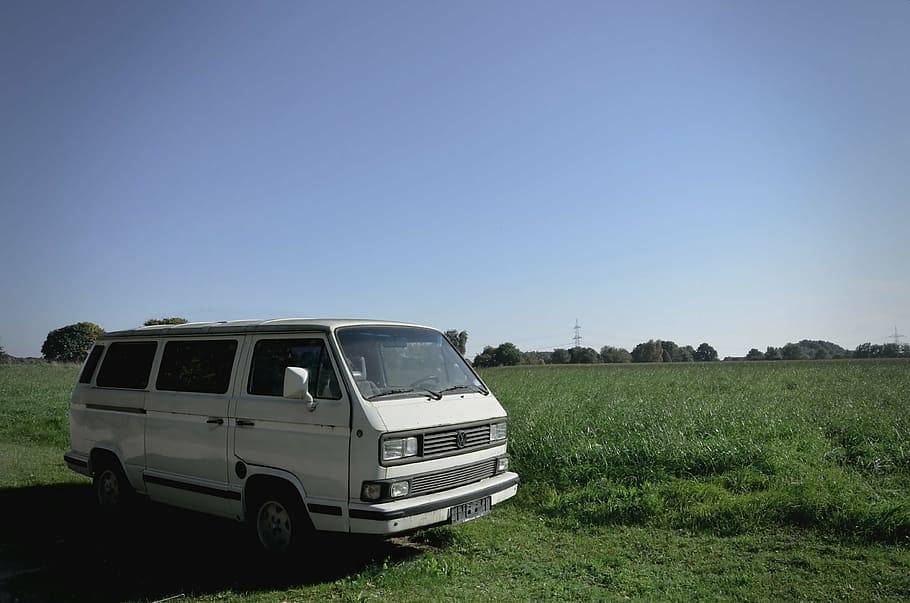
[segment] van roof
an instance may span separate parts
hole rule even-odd
[[[316,331],[329,332],[339,327],[366,325],[378,325],[422,327],[422,325],[393,321],[358,319],[281,318],[264,320],[233,320],[202,322],[194,322],[176,325],[155,325],[139,327],[132,329],[109,332],[102,335],[98,339],[111,339],[133,337],[173,336],[215,334],[238,334],[254,332],[277,332]]]

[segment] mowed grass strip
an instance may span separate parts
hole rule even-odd
[[[827,362],[606,366],[523,367],[484,370],[483,375],[510,412],[510,452],[526,486],[539,492],[532,503],[547,515],[575,525],[596,524],[650,525],[700,530],[729,535],[774,525],[816,528],[854,539],[910,544],[910,363],[905,361]]]
[[[69,426],[68,407],[70,394],[77,379],[79,367],[73,364],[23,364],[19,365],[0,365],[0,442],[19,444],[37,444],[54,446],[62,450],[69,447]]]

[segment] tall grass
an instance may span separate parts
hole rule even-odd
[[[733,534],[772,525],[803,526],[857,539],[910,544],[910,363],[902,361],[543,367],[488,369],[483,375],[510,412],[510,450],[515,468],[522,474],[526,505],[580,528],[592,524],[641,524]],[[66,448],[68,444],[67,400],[79,368],[65,365],[0,366],[0,442]]]
[[[814,527],[854,538],[910,544],[910,363],[899,361],[872,362],[754,363],[712,365],[531,367],[487,370],[483,375],[510,412],[510,454],[539,510],[582,526],[589,522],[657,525],[732,534],[772,524]]]

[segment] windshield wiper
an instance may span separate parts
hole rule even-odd
[[[431,398],[435,400],[439,400],[443,397],[441,394],[429,389],[423,388],[418,389],[412,388],[396,388],[383,391],[368,397],[366,399],[371,401],[378,398],[390,395],[401,394],[418,391],[422,391]]]
[[[472,388],[476,390],[476,391],[485,395],[489,393],[486,389],[478,385],[466,384],[462,385],[456,385],[452,386],[439,390],[438,394],[443,394],[454,391],[462,389],[467,389]]]
[[[368,400],[373,400],[385,396],[390,395],[407,393],[415,391],[413,388],[396,388],[383,391],[373,395],[366,398]]]
[[[441,400],[443,396],[442,396],[441,392],[437,392],[433,390],[431,390],[427,388],[422,388],[422,389],[431,399],[436,400]]]

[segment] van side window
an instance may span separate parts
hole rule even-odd
[[[95,345],[90,353],[78,381],[83,384],[87,384],[90,383],[97,367],[105,346],[101,345]]]
[[[102,363],[96,382],[97,387],[132,389],[144,390],[148,385],[152,364],[157,348],[157,342],[117,342],[110,345]]]
[[[223,394],[228,391],[237,344],[237,340],[223,340],[197,341],[171,341],[166,343],[156,383],[157,390],[203,393]]]
[[[288,367],[298,367],[307,369],[309,373],[309,392],[316,398],[337,400],[341,398],[340,386],[324,342],[319,339],[298,339],[259,340],[254,349],[248,386],[248,393],[256,395],[283,396],[284,371]]]

